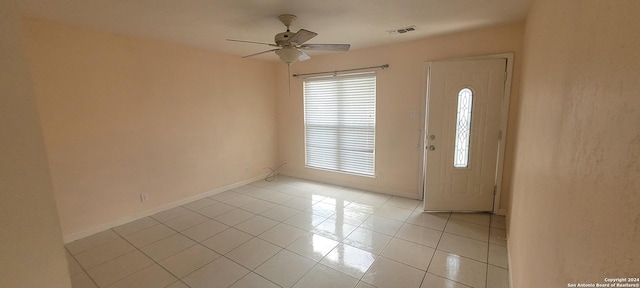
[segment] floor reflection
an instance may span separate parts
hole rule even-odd
[[[459,278],[460,266],[460,257],[456,255],[450,254],[447,257],[446,261],[447,265],[446,270],[447,278],[450,279],[457,279]]]

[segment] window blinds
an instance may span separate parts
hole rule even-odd
[[[370,176],[374,176],[375,148],[376,77],[374,72],[366,73],[307,79],[304,84],[305,139],[306,157],[306,167]]]

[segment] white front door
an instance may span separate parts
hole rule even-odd
[[[426,149],[425,153],[426,167],[424,199],[425,211],[492,211],[496,181],[502,107],[506,75],[506,59],[494,58],[490,59],[456,60],[432,62],[429,67],[429,81],[427,98]]]

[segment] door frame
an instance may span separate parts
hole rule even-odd
[[[506,75],[504,85],[504,94],[502,104],[502,113],[500,121],[500,125],[501,137],[499,142],[496,175],[496,191],[494,197],[493,213],[499,215],[506,215],[506,209],[500,208],[500,203],[502,188],[502,184],[504,164],[504,157],[506,145],[508,121],[510,99],[511,95],[514,53],[512,52],[503,53],[468,57],[462,58],[450,58],[438,60],[432,60],[425,63],[426,77],[424,91],[422,121],[420,144],[421,150],[420,155],[422,164],[420,167],[419,183],[421,199],[425,199],[424,191],[425,185],[426,160],[425,145],[427,136],[426,131],[428,119],[429,87],[430,71],[430,67],[433,62],[468,60],[491,59],[506,59]]]

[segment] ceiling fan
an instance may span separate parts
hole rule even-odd
[[[288,14],[283,14],[277,17],[286,27],[286,32],[279,33],[275,35],[275,44],[251,41],[228,39],[225,40],[230,41],[265,45],[266,45],[278,48],[276,48],[241,57],[245,58],[263,54],[275,51],[282,61],[289,64],[299,61],[304,61],[310,59],[310,56],[302,50],[349,51],[350,44],[305,44],[305,43],[319,34],[308,30],[302,29],[295,33],[290,31],[290,25],[298,18],[294,15]]]

